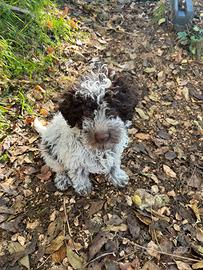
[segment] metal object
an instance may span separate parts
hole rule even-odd
[[[194,16],[193,5],[193,4],[192,0],[170,0],[171,2],[172,10],[173,22],[175,30],[180,31],[181,31],[185,30],[188,24],[190,24]]]

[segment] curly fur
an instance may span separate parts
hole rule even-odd
[[[56,187],[61,190],[65,190],[71,184],[79,194],[85,194],[91,190],[91,183],[89,179],[89,173],[105,174],[112,183],[116,186],[124,186],[128,181],[128,175],[120,168],[121,162],[121,155],[128,142],[127,131],[125,125],[125,121],[132,119],[134,108],[137,103],[137,96],[133,83],[132,85],[131,77],[121,76],[111,81],[107,76],[107,70],[105,67],[105,71],[101,70],[91,73],[81,81],[79,85],[69,90],[65,95],[64,100],[59,106],[59,111],[45,128],[36,118],[35,127],[42,137],[41,146],[41,153],[47,165],[51,167],[54,172],[56,172],[55,183]]]

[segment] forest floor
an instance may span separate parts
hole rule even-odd
[[[157,2],[132,2],[125,4],[112,1],[101,4],[96,1],[78,1],[67,1],[69,16],[80,22],[79,27],[87,33],[85,39],[77,39],[75,43],[64,43],[61,49],[62,55],[43,77],[27,78],[6,82],[7,86],[15,90],[23,89],[26,94],[18,95],[18,100],[12,96],[5,96],[3,101],[10,113],[11,124],[1,142],[0,191],[0,269],[5,270],[37,269],[48,270],[78,269],[135,270],[178,270],[203,269],[203,132],[203,62],[191,56],[187,50],[177,44],[177,36],[172,29],[169,22],[160,25],[154,21],[153,10]],[[89,196],[85,197],[78,196],[71,188],[63,193],[57,191],[52,182],[53,174],[44,164],[38,149],[39,138],[32,126],[34,116],[29,109],[32,102],[32,112],[48,122],[56,110],[61,93],[87,70],[91,61],[101,61],[118,72],[129,71],[137,81],[136,89],[144,91],[144,97],[135,109],[133,124],[129,129],[130,143],[123,156],[123,167],[131,178],[128,186],[122,189],[116,189],[101,176],[93,177],[93,190]],[[203,5],[200,0],[195,2],[197,24],[202,28],[203,12]],[[18,112],[21,117],[12,117]]]

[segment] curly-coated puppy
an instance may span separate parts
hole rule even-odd
[[[131,120],[133,116],[134,108],[138,102],[137,95],[131,75],[120,76],[115,79],[108,78],[108,71],[105,66],[102,69],[92,72],[79,83],[76,87],[69,90],[65,95],[64,101],[59,105],[59,112],[55,114],[51,122],[45,127],[36,119],[34,124],[36,129],[40,134],[42,138],[41,145],[41,153],[46,163],[56,174],[54,181],[57,188],[61,190],[66,190],[71,184],[77,193],[84,194],[90,192],[92,186],[89,177],[89,173],[98,174],[105,174],[110,181],[116,186],[122,187],[128,183],[128,176],[121,168],[121,155],[128,142],[127,130],[125,125],[127,120]]]

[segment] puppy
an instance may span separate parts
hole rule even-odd
[[[121,155],[128,142],[126,122],[132,119],[135,107],[138,101],[138,97],[131,75],[120,76],[114,79],[109,78],[107,68],[104,66],[98,70],[91,73],[87,76],[75,87],[71,89],[65,94],[63,102],[59,106],[59,110],[47,126],[43,126],[38,119],[35,119],[34,126],[42,138],[40,147],[42,156],[47,165],[56,173],[54,181],[57,188],[62,191],[72,186],[76,192],[83,195],[91,191],[92,185],[89,178],[89,174],[104,174],[113,185],[119,187],[125,186],[128,182],[128,176],[121,168]]]

